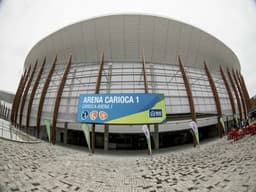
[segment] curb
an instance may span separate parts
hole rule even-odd
[[[21,143],[34,144],[41,143],[41,141],[37,140],[39,141],[21,141],[7,138],[0,136],[0,139],[5,139],[3,140],[11,141],[19,143]]]

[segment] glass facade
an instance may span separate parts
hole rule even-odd
[[[181,71],[178,65],[171,64],[146,63],[146,74],[148,85],[148,93],[163,93],[165,96],[165,100],[167,115],[180,114],[190,114],[190,110],[188,98]],[[76,114],[79,94],[94,93],[95,91],[96,83],[99,71],[99,65],[96,63],[72,63],[66,80],[59,107],[58,122],[76,122]],[[108,62],[104,62],[99,93],[145,93],[143,70],[142,63]],[[204,69],[200,69],[191,67],[184,67],[187,74],[192,92],[196,113],[217,115],[215,100]],[[57,63],[52,77],[45,97],[41,119],[47,119],[52,120],[54,106],[59,85],[65,69],[66,63]],[[27,115],[30,115],[30,126],[36,126],[36,119],[39,102],[46,79],[50,70],[51,64],[49,63],[45,67],[33,100],[31,114],[27,114],[27,108],[32,89],[39,71],[40,66],[37,69],[30,87],[23,112],[23,117],[22,124],[25,124]],[[212,76],[216,86],[220,101],[223,114],[227,116],[232,114],[229,98],[223,81],[219,72],[215,72]]]

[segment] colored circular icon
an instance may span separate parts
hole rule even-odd
[[[90,119],[92,120],[96,120],[97,116],[98,116],[98,112],[96,111],[91,111],[90,114]]]
[[[102,120],[106,120],[108,118],[108,114],[104,111],[100,111],[99,114],[99,118]]]
[[[89,115],[88,111],[82,111],[81,116],[82,121],[83,120],[87,119],[88,115]]]

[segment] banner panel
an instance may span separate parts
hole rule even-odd
[[[157,94],[153,93],[148,94],[140,93],[121,93],[119,94],[81,94],[79,98],[78,108],[77,115],[77,121],[83,123],[110,124],[146,124],[161,123],[166,120],[166,112],[163,94]]]

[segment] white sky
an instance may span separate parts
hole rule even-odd
[[[256,95],[256,80],[255,76],[256,70],[255,56],[256,52],[256,0],[159,0],[68,0],[0,0],[0,90],[15,93],[21,76],[23,71],[23,66],[26,56],[32,47],[40,40],[51,33],[69,24],[97,16],[121,13],[145,13],[167,17],[182,21],[186,23],[191,24],[215,36],[233,50],[237,56],[240,62],[242,71],[250,96]]]

